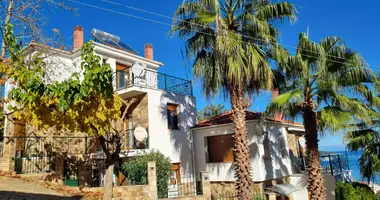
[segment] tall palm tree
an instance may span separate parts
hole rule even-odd
[[[272,84],[272,74],[268,62],[269,56],[266,52],[277,46],[276,41],[279,31],[273,24],[278,21],[295,20],[295,7],[287,2],[274,3],[270,0],[190,0],[189,2],[185,2],[178,7],[173,20],[172,33],[186,40],[184,48],[185,55],[192,63],[194,76],[202,81],[204,92],[207,98],[222,92],[225,98],[229,96],[233,114],[232,119],[234,126],[234,145],[236,188],[239,199],[250,199],[252,191],[251,168],[249,160],[249,150],[247,140],[245,117],[245,111],[247,107],[245,99],[248,95],[258,93],[263,89],[269,89]]]
[[[372,112],[361,101],[360,97],[364,98],[364,96],[369,89],[365,82],[372,82],[374,77],[368,68],[365,67],[362,57],[356,52],[347,47],[341,38],[337,37],[328,37],[324,38],[318,43],[309,40],[308,35],[304,33],[300,33],[297,51],[294,56],[278,56],[278,68],[274,71],[276,79],[276,84],[279,88],[281,95],[272,99],[272,101],[268,106],[266,112],[272,114],[276,112],[281,112],[287,117],[293,118],[302,117],[305,129],[306,149],[306,168],[308,179],[308,190],[312,200],[322,200],[326,198],[321,165],[320,164],[318,145],[318,133],[331,132],[349,128],[355,118],[367,119],[368,113]]]

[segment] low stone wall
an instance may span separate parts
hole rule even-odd
[[[207,198],[207,197],[203,195],[199,195],[197,196],[181,197],[174,198],[170,198],[162,199],[163,200],[175,200],[173,199],[178,200],[211,200],[211,198]]]
[[[235,190],[234,182],[210,182],[211,192],[212,195],[222,195],[227,193],[228,194],[236,193],[236,188]],[[262,194],[264,193],[263,184],[261,183],[254,183],[253,186],[253,193],[256,194]]]
[[[150,196],[149,185],[143,185],[139,186],[118,186],[113,188],[113,199],[118,200],[136,200],[134,199],[148,200]]]

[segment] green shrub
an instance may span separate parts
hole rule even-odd
[[[353,183],[346,183],[338,182],[335,191],[336,200],[378,200],[376,194],[366,185],[355,182]]]
[[[152,151],[152,152],[144,154],[140,156],[135,157],[126,162],[124,162],[122,166],[122,170],[124,171],[127,176],[128,180],[131,184],[140,185],[144,185],[148,184],[147,175],[147,167],[149,161],[156,161],[156,171],[157,181],[158,197],[163,198],[167,197],[168,189],[168,182],[170,177],[171,169],[171,163],[169,158],[164,156],[163,154],[158,151]]]

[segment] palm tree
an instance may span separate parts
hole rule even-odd
[[[247,107],[245,99],[248,95],[258,93],[263,89],[269,89],[272,84],[272,74],[268,62],[269,56],[266,52],[277,46],[276,41],[279,31],[273,24],[278,21],[282,22],[286,19],[295,20],[295,7],[287,2],[274,3],[268,0],[192,0],[183,4],[178,7],[173,20],[172,34],[178,34],[179,38],[186,39],[184,49],[186,57],[192,62],[194,76],[202,81],[204,93],[208,98],[221,92],[225,98],[229,97],[233,114],[232,120],[234,125],[234,145],[236,188],[239,199],[250,199],[252,187],[251,170],[245,120],[245,111]]]
[[[272,102],[268,106],[266,112],[272,114],[276,112],[282,112],[285,116],[293,119],[302,116],[305,129],[306,149],[306,168],[308,179],[308,190],[312,200],[322,200],[326,198],[321,165],[320,165],[318,145],[318,133],[331,132],[349,128],[355,117],[365,120],[368,115],[371,111],[362,103],[359,97],[363,97],[369,89],[365,82],[372,82],[374,78],[368,68],[365,67],[362,57],[356,52],[347,47],[341,38],[337,37],[328,37],[324,38],[318,43],[310,41],[307,34],[300,33],[299,38],[298,47],[295,55],[286,57],[282,56],[278,56],[278,68],[274,71],[276,79],[276,84],[279,88],[281,95],[272,99]]]
[[[374,127],[365,128],[360,130],[352,131],[347,133],[345,138],[347,142],[347,148],[351,151],[355,151],[364,150],[358,161],[360,170],[362,177],[366,179],[368,183],[380,173],[380,132]]]

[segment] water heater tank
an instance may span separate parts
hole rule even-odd
[[[120,37],[103,31],[93,28],[91,32],[92,36],[99,40],[104,41],[113,41],[115,43],[119,43],[120,39]]]

